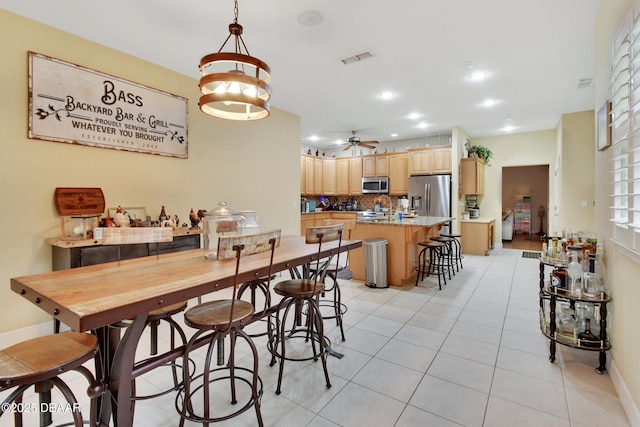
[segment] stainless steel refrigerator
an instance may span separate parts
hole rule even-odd
[[[451,217],[452,206],[451,187],[451,174],[444,175],[414,176],[409,178],[409,183],[408,190],[411,209],[416,211],[419,216],[428,216]],[[451,233],[451,222],[443,225],[442,231],[445,233]]]

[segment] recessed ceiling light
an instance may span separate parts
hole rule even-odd
[[[418,112],[414,112],[408,115],[409,120],[410,119],[415,120],[421,117],[421,114],[417,113]]]
[[[502,130],[506,132],[512,132],[515,128],[515,127],[511,125],[507,125],[503,127]]]
[[[423,129],[427,128],[429,126],[426,122],[422,122],[420,123],[415,127],[417,127]]]
[[[491,99],[486,99],[483,103],[482,105],[486,107],[490,107],[496,105],[497,102],[495,100]]]
[[[384,100],[389,100],[395,97],[394,93],[390,91],[383,91],[385,92],[381,92],[378,96],[379,99]]]
[[[311,135],[308,139],[311,141],[315,142],[317,141],[321,139],[316,135]]]
[[[390,136],[395,138],[396,137],[399,135],[396,133],[392,133]]]
[[[476,71],[469,75],[469,79],[473,81],[480,81],[486,78],[487,76],[487,74],[485,72],[481,71]]]

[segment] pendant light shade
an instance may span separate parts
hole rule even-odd
[[[266,63],[250,55],[242,38],[243,27],[237,23],[238,13],[237,0],[235,0],[235,21],[229,25],[229,35],[217,53],[207,55],[202,58],[199,66],[201,77],[199,86],[202,94],[199,101],[199,108],[206,114],[223,119],[234,120],[256,120],[268,117],[270,113],[269,101],[270,97],[270,68]],[[233,36],[236,49],[232,52],[221,52],[225,45]]]

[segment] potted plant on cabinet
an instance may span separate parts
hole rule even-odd
[[[468,152],[468,157],[475,157],[483,159],[488,166],[491,158],[493,158],[493,154],[491,150],[486,147],[479,145],[475,145],[471,146],[468,139],[465,146]]]

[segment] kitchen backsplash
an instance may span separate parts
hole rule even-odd
[[[376,202],[378,200],[382,208],[388,207],[388,200],[379,194],[368,194],[355,197],[335,196],[309,196],[305,198],[305,202],[315,202],[317,207],[322,207],[321,203],[323,200],[327,200],[333,211],[333,206],[337,204],[339,210],[347,210],[346,207],[351,199],[352,206],[354,201],[357,201],[357,210],[362,211],[369,210],[373,210]],[[398,199],[400,199],[404,196],[389,196],[392,201],[394,210],[398,205]]]

